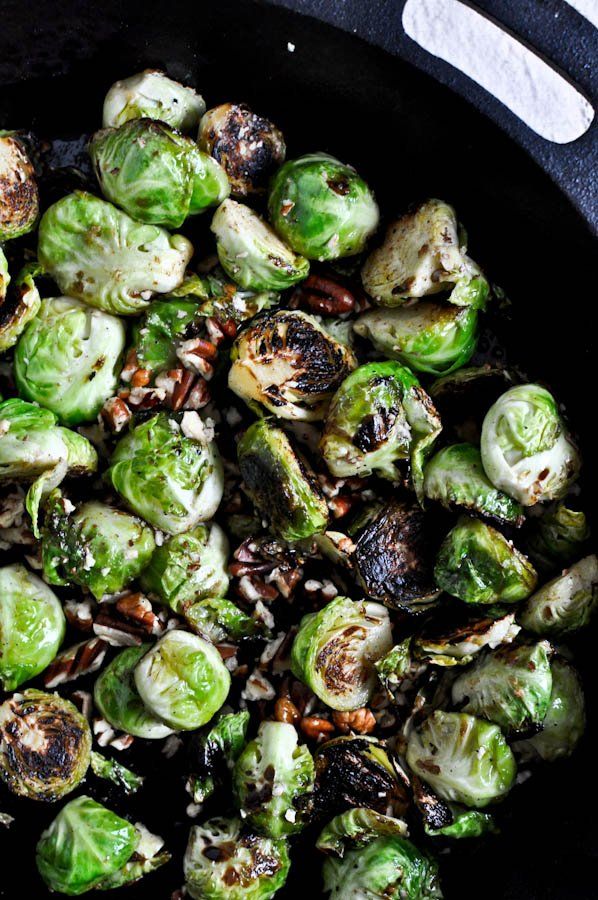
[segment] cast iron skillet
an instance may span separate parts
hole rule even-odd
[[[584,497],[589,508],[597,498],[592,427],[595,419],[594,378],[595,276],[589,265],[596,247],[582,218],[536,164],[500,130],[466,102],[413,67],[317,21],[242,0],[146,2],[106,0],[100,5],[63,0],[40,4],[5,0],[0,38],[0,127],[31,128],[48,137],[72,138],[100,126],[102,96],[113,81],[147,66],[164,67],[170,74],[195,84],[211,105],[231,99],[245,101],[277,122],[284,132],[292,155],[323,148],[354,164],[372,184],[387,216],[419,197],[438,196],[454,203],[470,234],[471,253],[513,298],[513,314],[503,333],[509,356],[524,362],[529,375],[547,381],[566,405],[585,451]],[[586,737],[571,762],[550,766],[513,792],[505,807],[503,835],[484,842],[468,842],[441,859],[445,896],[450,900],[588,900],[597,893],[598,838],[595,751],[598,711],[593,691],[596,653],[591,631],[575,641],[576,660],[585,679],[589,722]],[[127,897],[166,900],[182,882],[181,859],[191,821],[184,815],[188,799],[182,787],[183,759],[167,766],[156,748],[136,748],[129,762],[140,771],[152,773],[140,796],[126,800],[116,791],[93,791],[95,795],[164,836],[175,857],[171,864],[127,891]],[[18,822],[0,834],[0,896],[10,899],[47,896],[32,862],[36,839],[56,813],[56,808],[22,800],[13,808]],[[288,885],[280,899],[320,894],[319,860],[298,844]],[[0,792],[0,808],[11,811],[10,800]],[[287,41],[297,44],[297,54],[288,53]]]

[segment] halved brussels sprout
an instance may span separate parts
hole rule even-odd
[[[315,533],[324,531],[328,523],[329,515],[327,504],[314,473],[302,455],[294,448],[285,432],[266,419],[260,419],[253,423],[243,435],[237,446],[239,469],[248,495],[261,515],[270,521],[272,529],[282,540],[295,541],[309,537]]]
[[[499,725],[506,733],[523,732],[540,726],[548,710],[552,687],[552,678],[550,660],[552,649],[546,640],[538,643],[507,647],[503,647],[478,657],[472,667],[460,675],[452,685],[452,701],[465,712],[485,718]]]
[[[43,299],[38,313],[20,339],[15,350],[14,367],[16,385],[20,395],[54,412],[62,423],[71,426],[94,420],[106,399],[114,394],[118,380],[117,369],[125,344],[125,329],[120,319],[102,311],[93,309],[81,302],[67,297]]]
[[[238,337],[231,352],[231,365],[228,382],[230,388],[251,406],[260,409],[259,403],[279,418],[309,421],[321,420],[325,417],[330,399],[345,378],[357,365],[354,355],[347,347],[333,339],[314,317],[298,311],[279,310],[260,314]]]
[[[146,307],[155,293],[168,293],[182,282],[186,266],[192,256],[193,248],[189,241],[181,235],[171,235],[160,226],[140,224],[113,205],[88,193],[77,191],[59,200],[45,212],[40,223],[38,249],[39,259],[47,272],[54,278],[63,294],[83,301],[106,312],[123,315],[134,315]]]
[[[443,799],[470,807],[481,808],[504,797],[512,787],[516,776],[516,764],[512,753],[499,727],[486,721],[464,713],[446,712],[437,709],[417,728],[413,730],[409,738],[406,759],[411,769]]]
[[[199,826],[192,827],[184,859],[185,886],[188,895],[196,900],[270,900],[286,882],[290,864],[286,840],[260,836],[242,829],[242,822],[238,819],[213,818]]]
[[[518,620],[524,628],[536,634],[548,636],[561,636],[574,632],[588,624],[598,603],[598,557],[593,554],[581,560],[542,587],[528,599],[519,611]]]
[[[102,129],[92,137],[89,150],[101,190],[105,197],[138,221],[173,228],[179,228],[186,219],[222,202],[231,192],[225,172],[212,157],[200,151],[194,141],[181,135],[163,123],[146,118],[126,122],[117,129]]]
[[[398,360],[416,371],[439,375],[451,373],[468,363],[476,348],[478,313],[473,307],[462,308],[430,301],[423,301],[414,305],[391,309],[372,309],[360,316],[353,326],[356,333],[372,342],[375,348],[389,358]]]
[[[531,524],[532,530],[527,541],[527,550],[534,564],[543,572],[552,572],[570,564],[579,557],[590,536],[590,527],[584,512],[570,507],[569,500],[558,502],[553,508],[548,509],[539,517],[532,520]]]
[[[465,602],[477,604],[512,603],[529,597],[536,587],[538,576],[528,559],[522,554],[497,530],[479,520],[462,516],[446,537],[440,548],[434,571],[436,582],[441,589]]]
[[[0,706],[0,776],[13,793],[36,800],[54,801],[75,789],[84,777],[89,766],[92,737],[88,722],[72,703],[56,695],[31,689],[13,695]]]
[[[578,475],[581,463],[578,451],[566,431],[555,399],[547,390],[536,384],[517,385],[502,394],[488,412],[483,423],[481,441],[481,456],[486,473],[494,485],[516,499],[525,506],[561,498]]]
[[[229,277],[246,289],[282,291],[304,279],[309,273],[309,261],[297,254],[281,240],[275,232],[255,211],[244,205],[230,199],[223,202],[213,217],[211,229],[216,236],[218,257],[223,268]]]
[[[444,667],[461,666],[469,664],[480,651],[486,647],[493,649],[503,644],[510,644],[522,629],[515,623],[515,612],[494,617],[467,619],[456,624],[448,625],[442,622],[433,621],[418,635],[413,638],[412,647],[416,658],[432,664]]]
[[[374,663],[388,652],[392,645],[391,627],[387,610],[381,605],[365,601],[360,602],[344,597],[337,597],[316,613],[303,616],[291,650],[291,667],[294,675],[308,685],[321,700],[334,710],[353,710],[364,706],[371,698],[376,682]]]
[[[481,812],[477,810],[459,810],[454,815],[453,821],[449,824],[438,828],[432,828],[426,825],[425,830],[426,834],[433,837],[440,837],[456,839],[465,839],[479,837],[485,834],[498,832],[494,819],[490,814]]]
[[[272,122],[256,114],[245,104],[226,103],[207,111],[201,120],[198,137],[199,146],[213,157],[224,169],[231,184],[233,195],[240,197],[264,192],[269,175],[284,161],[286,149],[283,135]]]
[[[450,290],[448,300],[459,306],[469,306],[475,309],[484,308],[489,294],[489,285],[476,264],[467,256],[463,230],[459,228],[454,209],[442,201],[432,198],[400,218],[389,227],[383,245],[369,256],[362,270],[362,280],[366,291],[379,305],[392,307],[400,306],[407,300]]]
[[[135,512],[152,525],[171,534],[180,534],[211,518],[218,507],[223,494],[223,468],[216,444],[204,434],[203,423],[196,413],[185,413],[182,418],[162,412],[145,421],[136,424],[116,445],[107,474],[109,481],[131,508]]]
[[[265,721],[261,724],[256,738],[248,743],[236,762],[233,774],[233,783],[237,804],[247,816],[250,827],[272,838],[278,838],[299,832],[306,825],[297,807],[297,802],[312,790],[315,775],[313,759],[307,747],[298,745],[297,731],[291,723]]]
[[[331,260],[354,255],[361,252],[378,225],[379,211],[371,189],[353,168],[324,153],[314,153],[286,162],[272,179],[268,201],[269,218],[275,229],[295,251],[312,260]]]
[[[236,713],[224,712],[195,738],[192,745],[192,773],[189,784],[194,803],[200,804],[205,802],[223,782],[245,746],[250,717],[249,711],[244,710]]]
[[[95,683],[94,690],[94,701],[104,718],[116,729],[144,739],[161,739],[171,735],[173,730],[157,718],[146,708],[137,691],[134,681],[134,671],[137,664],[150,648],[149,644],[131,647],[121,651],[100,674]]]
[[[185,603],[180,611],[189,627],[193,632],[215,644],[228,640],[239,641],[245,638],[258,636],[263,637],[268,635],[269,631],[264,622],[258,618],[247,614],[232,601],[222,597],[208,597],[204,599]]]
[[[438,501],[448,509],[458,507],[475,512],[488,518],[518,526],[524,523],[524,508],[507,494],[497,489],[488,478],[483,467],[480,451],[473,444],[463,443],[450,445],[437,452],[427,464],[424,471],[424,490],[426,497]]]
[[[0,248],[0,354],[15,345],[26,326],[36,317],[41,305],[41,299],[35,283],[35,278],[40,272],[40,267],[35,263],[25,265],[16,278],[11,280],[5,265],[6,260]],[[6,296],[2,293],[7,290]]]
[[[114,83],[109,90],[104,101],[103,112],[103,127],[117,127],[130,120],[145,117],[165,122],[175,128],[188,132],[197,127],[206,107],[202,97],[191,88],[180,84],[158,70],[147,69],[126,79]]]
[[[61,604],[51,589],[37,576],[19,562],[0,568],[0,681],[5,691],[11,691],[43,671],[55,657],[64,637],[66,624]]]
[[[17,133],[6,131],[0,131],[0,242],[19,237],[31,231],[35,226],[39,212],[39,195],[33,166]]]
[[[167,633],[142,657],[135,667],[134,676],[135,686],[143,702],[150,712],[175,730],[193,730],[207,723],[224,703],[229,692],[231,679],[218,651],[212,644],[193,634],[177,630]]]
[[[348,849],[362,847],[379,837],[383,835],[399,835],[405,837],[409,835],[407,825],[403,820],[379,813],[369,808],[360,807],[348,810],[335,816],[321,832],[316,843],[316,848],[325,853],[343,857]]]

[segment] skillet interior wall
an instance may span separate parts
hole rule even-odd
[[[584,449],[587,470],[593,465],[594,310],[590,297],[589,262],[596,250],[582,220],[547,177],[516,145],[466,103],[411,67],[347,35],[282,10],[246,2],[131,2],[126,5],[106,0],[100,6],[64,0],[42,4],[5,1],[0,46],[0,127],[30,127],[48,137],[71,138],[100,126],[102,97],[111,82],[147,66],[165,67],[171,75],[193,82],[211,106],[229,99],[244,100],[277,122],[284,132],[292,155],[323,148],[354,164],[373,185],[384,214],[391,215],[413,199],[436,195],[454,203],[469,232],[471,253],[513,299],[512,319],[504,328],[508,355],[524,366],[531,377],[546,381],[563,401]],[[583,745],[570,763],[549,767],[512,794],[503,835],[483,843],[467,843],[441,859],[447,900],[484,897],[488,900],[585,900],[596,895],[595,875],[598,852],[598,828],[594,813],[598,792],[592,766],[598,705],[593,697],[593,637],[588,633],[574,647],[587,689],[589,725]],[[172,785],[160,776],[160,758],[154,754],[146,764],[156,772],[136,801],[98,793],[166,837],[176,860],[146,883],[126,891],[130,899],[150,896],[166,900],[181,881],[180,857],[190,822],[183,814],[187,801],[175,775]],[[33,849],[40,831],[55,816],[56,808],[21,802],[18,822],[0,836],[4,863],[0,879],[1,897],[45,896],[33,867]],[[319,886],[319,871],[301,852],[295,854],[295,876],[280,899],[303,896],[308,883]],[[595,476],[586,470],[583,486],[588,507],[596,495]],[[287,51],[289,41],[296,45],[295,54]],[[140,772],[147,762],[138,756]]]

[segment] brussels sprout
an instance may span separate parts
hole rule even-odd
[[[400,306],[407,300],[450,290],[449,301],[459,306],[469,306],[475,309],[484,308],[489,294],[489,285],[476,264],[467,256],[463,232],[459,229],[453,208],[440,200],[430,199],[389,226],[383,245],[369,256],[362,270],[362,279],[365,289],[379,305],[391,307]]]
[[[152,525],[171,534],[180,534],[211,518],[218,507],[223,494],[223,471],[220,456],[214,440],[208,441],[201,421],[196,413],[185,413],[179,423],[178,417],[162,412],[143,422],[136,424],[118,443],[113,454],[107,476],[112,485],[134,511]]]
[[[104,101],[103,112],[103,127],[117,127],[130,120],[145,117],[165,122],[172,127],[188,132],[197,127],[206,107],[202,97],[191,88],[184,86],[173,80],[160,71],[148,69],[124,80],[115,82],[109,90]]]
[[[235,763],[233,774],[233,783],[237,804],[247,816],[250,827],[260,833],[273,838],[278,838],[299,832],[305,824],[297,808],[297,802],[313,789],[314,775],[314,764],[311,754],[306,746],[299,746],[297,731],[291,723],[265,721],[261,724],[256,738],[249,742]]]
[[[480,651],[486,647],[493,649],[503,644],[510,644],[521,631],[520,626],[515,623],[515,612],[491,617],[475,619],[467,619],[447,627],[444,623],[435,621],[426,626],[423,632],[413,639],[412,647],[416,658],[443,667],[461,666],[469,664]]]
[[[441,589],[465,602],[481,604],[510,603],[525,599],[534,591],[537,583],[537,574],[528,559],[522,554],[497,530],[480,521],[463,516],[445,538],[440,548],[434,571],[436,582]]]
[[[486,415],[482,428],[481,445],[482,462],[487,475],[495,486],[509,494],[525,506],[531,506],[539,502],[561,498],[578,475],[581,463],[577,449],[567,434],[554,397],[546,389],[534,384],[517,385],[502,394]]]
[[[16,278],[11,281],[7,270],[3,269],[4,256],[0,248],[0,354],[14,346],[27,326],[35,317],[40,309],[41,301],[39,293],[35,283],[35,278],[39,273],[39,267],[36,263],[26,264]],[[3,289],[7,289],[7,295],[3,297]]]
[[[275,839],[242,831],[240,819],[213,818],[199,826],[192,827],[184,859],[185,886],[189,896],[198,900],[270,900],[285,883],[291,865],[285,839]]]
[[[35,226],[39,212],[39,198],[34,169],[21,141],[16,133],[8,131],[0,131],[0,242],[19,237],[31,231]]]
[[[255,292],[242,289],[228,278],[221,267],[216,262],[206,275],[187,275],[182,284],[171,293],[170,297],[181,297],[189,299],[195,299],[198,304],[197,311],[200,317],[213,317],[223,323],[230,319],[238,326],[250,320],[260,312],[278,304],[280,300],[280,293],[272,291]]]
[[[285,163],[272,179],[268,201],[269,218],[275,229],[295,251],[312,260],[331,260],[354,255],[361,252],[378,225],[379,211],[372,192],[353,168],[324,153],[314,153]]]
[[[406,824],[403,820],[384,815],[368,808],[363,807],[348,810],[335,816],[321,832],[316,843],[316,847],[323,852],[343,857],[347,849],[364,846],[382,835],[399,835],[404,837],[408,836],[408,829]]]
[[[414,305],[393,309],[374,309],[362,314],[353,326],[356,333],[372,342],[376,349],[389,358],[398,360],[416,371],[440,375],[450,374],[468,362],[476,349],[478,313],[471,307],[462,308],[430,301],[424,301]]]
[[[216,721],[208,726],[194,741],[192,748],[192,775],[190,781],[190,790],[195,803],[202,804],[220,787],[228,773],[233,767],[245,745],[250,716],[249,712],[241,711],[236,713],[221,713]]]
[[[207,723],[224,703],[229,692],[231,679],[217,649],[210,643],[195,635],[181,631],[171,631],[162,637],[140,660],[135,667],[134,680],[138,694],[150,712],[175,730],[193,730]]]
[[[125,315],[135,314],[147,307],[154,293],[167,293],[180,284],[193,251],[192,244],[181,235],[171,235],[159,226],[140,224],[111,204],[88,193],[77,191],[62,198],[45,212],[40,223],[38,250],[40,262],[57,283],[63,293],[110,313]]]
[[[518,526],[524,522],[523,508],[507,494],[495,488],[486,475],[482,463],[480,451],[473,444],[463,443],[448,446],[437,452],[427,464],[424,473],[424,490],[426,497],[438,501],[447,509],[458,507],[475,512],[488,518]]]
[[[253,407],[259,409],[259,403],[279,418],[308,421],[324,419],[330,399],[345,378],[358,364],[350,350],[330,337],[314,317],[297,311],[280,310],[261,314],[240,334],[233,345],[228,383],[231,390]]]
[[[268,631],[263,622],[257,618],[251,616],[244,612],[230,600],[220,597],[209,597],[202,600],[187,602],[180,611],[184,617],[190,629],[213,643],[217,643],[228,640],[239,641],[247,637],[268,635]]]
[[[209,207],[218,205],[228,196],[230,189],[225,172],[214,159],[199,150],[194,142],[160,122],[143,118],[126,122],[118,128],[103,129],[92,137],[89,150],[101,190],[105,197],[137,221],[172,228],[179,228],[188,216],[200,213]]]
[[[417,677],[419,669],[424,668],[414,662],[411,651],[412,637],[408,637],[394,647],[383,657],[374,664],[378,678],[390,699],[394,701],[394,689],[399,688],[405,680],[414,681]]]
[[[59,585],[76,584],[89,590],[96,599],[120,591],[143,572],[150,560],[156,545],[152,530],[136,517],[97,501],[89,501],[76,508],[62,497],[59,491],[54,491],[48,499],[42,537],[42,556],[44,575],[50,584]]]
[[[436,829],[425,826],[425,833],[433,837],[446,837],[456,839],[464,839],[478,837],[488,833],[499,833],[493,818],[489,813],[483,813],[477,810],[463,810],[456,813],[451,823]]]
[[[244,104],[226,103],[207,111],[201,120],[198,137],[199,146],[213,157],[224,169],[230,182],[234,196],[243,197],[264,192],[269,175],[284,161],[286,149],[283,135],[272,122],[254,113]]]
[[[6,691],[11,691],[43,671],[55,657],[64,637],[65,629],[65,619],[60,602],[51,589],[39,578],[19,562],[0,568],[0,682]]]
[[[117,382],[117,368],[125,343],[125,330],[121,321],[114,316],[91,308],[79,301],[66,297],[43,299],[37,315],[20,339],[15,351],[14,368],[16,385],[20,395],[54,412],[62,423],[70,426],[94,420],[106,399],[115,393]]]
[[[137,664],[148,651],[151,645],[145,645],[130,647],[120,652],[101,673],[94,686],[94,700],[103,717],[116,729],[144,739],[162,739],[172,734],[172,729],[158,719],[146,708],[137,691],[134,681],[134,671]]]
[[[324,888],[329,894],[329,900],[344,900],[348,898],[380,898],[384,900],[441,900],[442,895],[438,880],[438,867],[429,857],[420,851],[407,839],[398,835],[386,835],[377,838],[362,848],[351,850],[341,859],[331,857],[325,860],[323,871]]]
[[[392,645],[391,628],[387,610],[381,605],[365,601],[359,602],[343,597],[337,597],[316,613],[303,616],[291,650],[291,667],[294,675],[308,685],[321,700],[334,710],[354,710],[367,704],[374,690],[376,679],[374,663],[388,652]]]
[[[87,720],[72,703],[56,695],[31,689],[13,695],[0,706],[0,776],[13,793],[36,800],[54,801],[75,789],[84,777],[89,766],[92,737]]]
[[[582,559],[534,593],[520,609],[518,617],[519,623],[527,630],[540,635],[553,636],[561,636],[574,632],[588,624],[598,603],[598,557],[593,554]]]
[[[218,257],[223,268],[229,277],[245,288],[256,290],[283,290],[304,279],[309,271],[309,262],[289,248],[260,216],[248,207],[230,199],[223,202],[213,217],[211,229],[216,236]]]
[[[512,753],[499,727],[467,714],[435,710],[409,737],[406,758],[411,769],[443,799],[470,807],[481,808],[504,797],[512,787],[516,774],[516,764]]]
[[[294,448],[284,431],[265,419],[259,419],[249,427],[239,442],[237,448],[239,467],[246,491],[261,515],[269,519],[273,530],[282,540],[293,541],[306,538],[326,528],[329,516],[327,504],[314,473],[300,453]]]
[[[135,352],[137,366],[147,370],[153,377],[160,372],[176,368],[179,364],[176,353],[177,343],[194,336],[198,319],[199,308],[195,299],[170,298],[165,300],[154,300],[140,318],[134,321],[132,332],[132,347]]]
[[[467,713],[488,719],[497,724],[507,733],[527,731],[540,726],[548,710],[552,687],[552,679],[550,663],[551,647],[546,641],[533,644],[500,648],[480,656],[470,669],[461,674],[452,685],[452,701]]]
[[[116,760],[107,758],[92,750],[90,763],[93,773],[98,777],[106,780],[124,789],[125,793],[130,794],[134,793],[142,787],[145,778],[136,774]]]
[[[552,572],[570,564],[579,557],[590,536],[590,529],[585,512],[571,508],[567,501],[561,501],[532,521],[532,531],[528,538],[527,549],[530,556],[537,568],[544,572]]]

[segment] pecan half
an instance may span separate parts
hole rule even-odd
[[[333,711],[332,718],[336,727],[341,733],[346,734],[353,732],[360,734],[369,734],[374,731],[376,724],[376,719],[371,711],[367,708],[361,708],[351,711]]]
[[[334,732],[335,728],[332,722],[321,717],[315,716],[309,716],[301,719],[300,724],[301,731],[309,738],[315,740],[320,740],[326,738]]]
[[[291,307],[307,306],[311,312],[322,315],[337,316],[352,312],[355,306],[355,297],[351,291],[331,279],[315,274],[310,274],[295,291],[291,300]]]
[[[94,637],[87,641],[78,644],[64,651],[57,656],[44,672],[43,679],[46,688],[54,688],[61,684],[74,680],[80,676],[86,675],[98,670],[104,661],[108,645],[105,641],[98,637]]]

